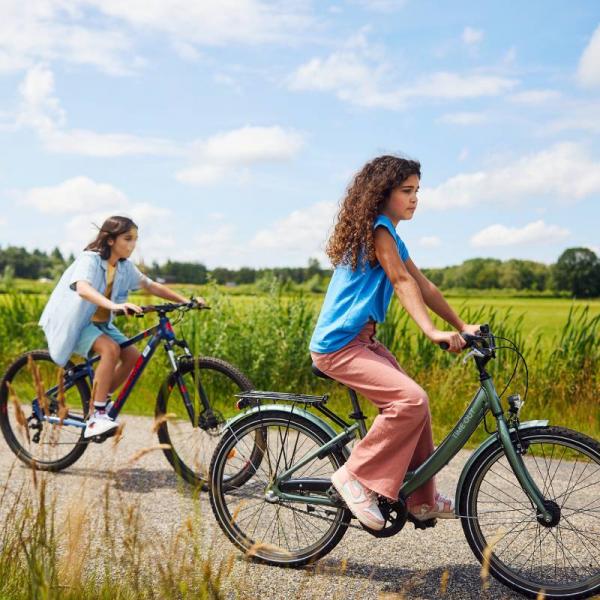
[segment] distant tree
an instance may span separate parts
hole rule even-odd
[[[569,291],[574,297],[592,297],[600,295],[600,261],[597,256],[592,250],[582,247],[576,247],[565,250],[561,255],[553,268],[553,278],[556,289]]]

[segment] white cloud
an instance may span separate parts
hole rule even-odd
[[[438,248],[441,244],[441,239],[436,236],[422,236],[418,241],[419,245],[425,248]]]
[[[528,244],[549,244],[564,240],[571,233],[567,229],[554,225],[548,225],[541,220],[530,223],[520,228],[516,227],[509,227],[499,224],[495,224],[485,228],[472,236],[470,241],[472,246],[480,248],[492,246],[510,246]]]
[[[484,113],[478,112],[460,112],[456,113],[450,113],[442,115],[437,121],[448,124],[469,126],[483,123],[487,121],[487,117]]]
[[[190,245],[190,255],[210,268],[221,266],[231,268],[237,268],[242,266],[241,261],[246,259],[248,255],[247,250],[241,240],[235,227],[231,223],[226,223],[199,234],[193,239]]]
[[[41,187],[32,188],[24,193],[22,197],[23,204],[34,207],[43,214],[68,214],[73,212],[96,211],[106,207],[109,210],[125,208],[130,204],[126,194],[109,184],[96,182],[86,176],[79,176],[67,180],[55,186]]]
[[[132,202],[125,193],[110,184],[97,182],[90,178],[83,176],[78,176],[64,181],[58,185],[32,188],[21,194],[20,199],[22,204],[33,207],[43,214],[53,215],[58,214],[69,214],[90,211],[101,211],[105,214],[127,211],[135,217],[144,221],[169,215],[171,211],[165,208],[152,205],[146,202]]]
[[[84,129],[70,129],[66,127],[66,114],[54,92],[54,77],[52,71],[44,65],[37,65],[28,71],[19,89],[22,101],[16,125],[32,128],[39,136],[44,147],[51,152],[101,157],[136,156],[152,155],[163,156],[187,156],[192,164],[188,167],[180,170],[176,175],[177,179],[186,183],[201,184],[213,183],[231,175],[234,169],[237,181],[248,176],[248,167],[257,163],[286,161],[292,159],[304,145],[304,136],[301,132],[276,126],[248,126],[215,134],[207,139],[179,144],[167,139],[137,136],[124,133],[100,133]]]
[[[299,38],[299,34],[318,26],[304,2],[248,0],[203,0],[199,2],[189,2],[185,0],[161,0],[157,3],[143,0],[67,0],[2,0],[0,27],[0,72],[26,69],[40,61],[62,61],[72,64],[92,65],[110,74],[117,75],[129,74],[145,63],[135,52],[136,31],[164,36],[180,56],[187,60],[194,60],[197,56],[195,45],[220,45],[273,43],[290,44]]]
[[[561,116],[543,124],[542,134],[554,134],[571,130],[579,130],[588,133],[600,133],[600,104],[597,102],[585,102],[576,101],[567,103],[561,111]]]
[[[317,251],[322,251],[330,229],[333,224],[336,207],[335,203],[324,201],[315,204],[305,209],[295,210],[286,217],[268,228],[257,232],[250,244],[253,248],[270,249],[277,250],[278,253],[299,253],[303,256],[311,255]]]
[[[581,55],[577,71],[577,79],[580,84],[587,87],[594,87],[600,85],[600,24],[594,32],[588,44]]]
[[[258,163],[284,161],[292,159],[304,145],[304,137],[300,132],[284,129],[278,126],[265,127],[253,126],[246,126],[235,130],[219,133],[205,140],[197,140],[192,147],[192,165],[178,172],[177,179],[183,182],[202,185],[212,183],[232,174],[232,171]]]
[[[138,257],[142,256],[146,259],[153,259],[164,255],[164,242],[160,245],[156,241],[161,235],[168,241],[169,233],[164,231],[165,219],[172,214],[170,209],[154,205],[144,201],[133,201],[124,192],[109,184],[98,182],[84,176],[77,176],[54,186],[32,188],[17,195],[21,206],[30,206],[48,218],[58,215],[65,215],[66,221],[63,219],[65,230],[59,236],[63,240],[59,245],[62,251],[67,254],[81,250],[97,233],[96,226],[100,226],[107,217],[116,214],[131,217],[141,229],[137,252]],[[142,235],[143,231],[148,232],[148,236]]]
[[[269,267],[288,265],[305,265],[309,257],[315,257],[323,264],[330,263],[324,251],[328,234],[332,228],[337,204],[333,202],[319,202],[306,208],[293,211],[288,215],[256,232],[251,238],[247,239],[245,231],[241,231],[232,223],[213,223],[211,228],[196,235],[189,243],[186,250],[178,253],[182,260],[199,260],[211,268],[218,266],[237,268],[246,265],[258,265]]]
[[[45,147],[51,152],[101,157],[138,156],[146,155],[173,156],[181,155],[184,151],[174,143],[165,139],[157,138],[141,137],[129,134],[117,133],[98,133],[93,131],[80,129],[71,129],[69,130],[53,130],[41,133],[41,137]]]
[[[287,84],[290,90],[333,92],[340,100],[361,106],[372,108],[401,109],[406,107],[411,100],[428,99],[444,99],[448,100],[498,95],[511,89],[518,83],[512,79],[478,71],[473,73],[435,72],[421,76],[409,85],[393,85],[394,67],[393,63],[385,59],[381,48],[370,45],[366,36],[366,30],[362,30],[359,34],[351,38],[338,50],[323,58],[313,58],[296,69],[288,79]]]
[[[82,23],[84,15],[82,11],[83,2],[79,0],[29,0],[25,2],[21,0],[2,0],[2,16],[0,23],[0,72],[26,69],[41,60],[46,61],[60,60],[73,64],[83,64],[92,65],[106,72],[117,75],[121,75],[130,72],[130,65],[137,60],[134,55],[125,61],[122,55],[131,53],[131,42],[123,32],[115,28],[91,28]]]
[[[403,8],[406,4],[408,0],[354,0],[354,4],[361,6],[366,9],[376,12],[390,13]]]
[[[434,188],[422,188],[421,194],[422,206],[426,208],[443,209],[488,204],[510,205],[523,200],[543,196],[575,202],[592,194],[600,192],[600,164],[588,155],[584,146],[575,143],[563,142],[537,153],[526,155],[502,166],[486,170],[455,175]]]
[[[182,149],[169,140],[157,138],[148,138],[120,133],[100,133],[83,129],[66,129],[66,113],[62,108],[59,100],[54,94],[54,74],[48,67],[43,65],[37,65],[28,70],[24,80],[19,89],[21,97],[21,105],[17,120],[18,125],[30,127],[38,134],[45,148],[52,152],[107,157],[134,155],[173,155],[182,154]]]
[[[536,106],[559,100],[561,98],[561,94],[558,90],[542,89],[537,90],[533,89],[514,94],[508,97],[509,101],[514,103],[532,106]]]
[[[482,41],[484,36],[484,31],[480,30],[469,27],[465,27],[461,37],[463,42],[467,45],[474,45],[478,44]]]
[[[272,2],[257,0],[203,0],[199,2],[190,2],[186,0],[162,0],[158,2],[148,2],[144,0],[85,0],[85,2],[105,14],[124,21],[132,26],[145,32],[152,31],[165,34],[176,40],[192,44],[211,45],[275,43],[289,43],[299,33],[314,25],[313,19],[307,11],[304,3],[281,0]]]

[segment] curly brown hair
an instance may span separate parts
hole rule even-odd
[[[391,191],[402,184],[410,175],[421,177],[420,162],[391,155],[384,155],[375,158],[366,164],[353,178],[341,203],[333,233],[327,243],[326,252],[335,267],[342,263],[350,265],[355,271],[360,259],[363,271],[368,261],[372,265],[376,260],[373,232],[373,223],[378,214],[382,212],[390,196]]]

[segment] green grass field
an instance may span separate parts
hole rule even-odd
[[[600,437],[599,350],[597,341],[600,328],[600,301],[572,301],[567,299],[451,296],[448,300],[467,322],[491,322],[494,332],[517,341],[529,365],[529,395],[523,418],[544,418]],[[283,294],[241,295],[216,286],[206,287],[174,286],[184,292],[204,295],[212,307],[211,311],[189,313],[175,329],[188,340],[195,354],[220,357],[237,366],[252,380],[255,388],[306,393],[330,393],[332,406],[343,414],[347,413],[347,403],[342,387],[315,378],[310,371],[308,344],[324,296],[317,294]],[[385,324],[378,328],[378,336],[395,354],[403,366],[430,394],[436,442],[440,441],[457,420],[478,385],[474,368],[426,341],[394,298]],[[0,369],[4,370],[18,354],[28,349],[44,347],[45,339],[37,324],[47,294],[0,294]],[[156,395],[168,369],[165,354],[159,351],[143,375],[126,405],[125,411],[153,415]],[[500,390],[512,371],[514,359],[503,351],[491,368]],[[129,335],[154,324],[156,316],[148,315],[141,319],[118,318],[117,324]],[[524,370],[520,368],[509,391],[524,393]],[[220,400],[218,408],[226,415],[234,414],[232,398]],[[157,299],[133,294],[131,300],[140,304],[153,303]],[[369,402],[363,399],[364,408],[371,418],[376,414]]]

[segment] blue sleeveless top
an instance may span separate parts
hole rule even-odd
[[[379,262],[372,268],[367,261],[364,272],[360,264],[353,271],[350,265],[340,264],[334,270],[309,347],[312,352],[327,353],[336,351],[352,340],[370,319],[379,322],[383,322],[393,293],[393,287]],[[382,225],[388,230],[396,242],[401,260],[406,261],[409,257],[408,249],[398,235],[389,217],[380,214],[374,219],[373,230]]]

